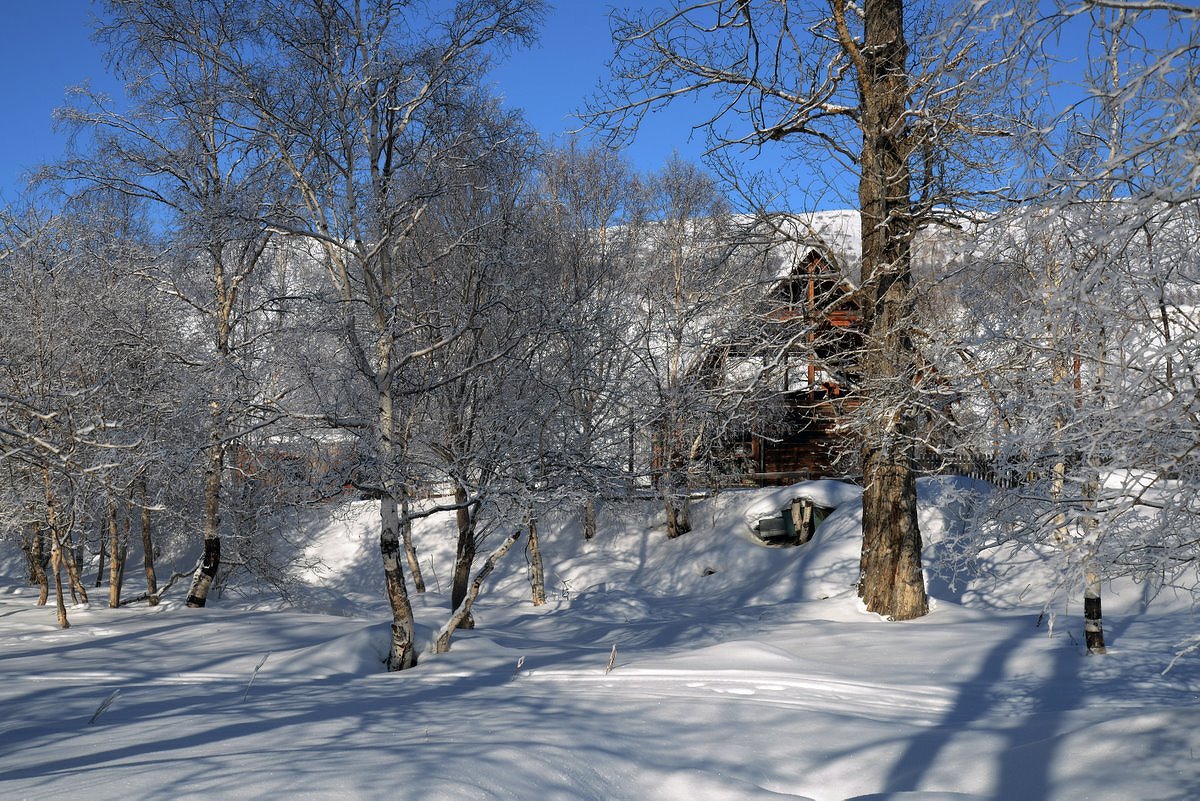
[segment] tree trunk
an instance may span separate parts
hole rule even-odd
[[[453,631],[457,628],[473,628],[473,624],[465,627],[464,621],[471,617],[471,608],[479,593],[484,582],[493,570],[498,562],[507,552],[520,536],[521,532],[519,529],[503,542],[485,561],[484,565],[469,586],[467,591],[448,622],[441,630],[435,641],[435,653],[441,654],[449,651]]]
[[[595,537],[597,530],[597,506],[595,497],[590,497],[585,501],[584,510],[584,540],[590,540]]]
[[[690,516],[690,499],[686,490],[681,494],[677,494],[676,472],[669,468],[663,473],[662,482],[664,509],[668,539],[673,539],[691,531]]]
[[[1084,616],[1086,647],[1089,654],[1105,654],[1106,650],[1102,622],[1101,587],[1101,581],[1099,573],[1089,569],[1086,573],[1086,584],[1084,596]]]
[[[476,554],[476,523],[474,511],[468,503],[468,494],[465,487],[456,481],[455,489],[456,515],[458,533],[452,589],[451,608],[458,609],[467,595],[471,578],[470,574]],[[459,620],[458,626],[465,629],[474,628],[474,622],[469,609]]]
[[[381,520],[380,549],[384,565],[386,591],[392,613],[392,635],[387,666],[390,671],[398,671],[414,667],[418,661],[414,643],[415,623],[400,562],[400,517],[396,499],[386,492],[380,502]]]
[[[59,518],[55,496],[49,469],[43,469],[43,475],[46,503],[46,521],[52,537],[52,548],[57,550],[60,565],[65,568],[72,597],[75,603],[88,604],[88,596],[80,577],[69,530],[65,538],[59,526]],[[61,578],[56,574],[56,582],[61,582]],[[62,620],[65,621],[65,609],[62,613]]]
[[[51,564],[54,577],[56,602],[57,620],[61,629],[66,629],[70,627],[67,614],[62,582],[62,568],[65,561],[61,542],[57,532],[52,529],[51,534],[52,541],[51,548]]]
[[[864,473],[870,477],[863,494],[863,544],[860,562],[861,574],[859,593],[868,610],[896,620],[911,619],[928,613],[928,604],[921,568],[921,538],[916,517],[914,476],[909,464],[897,461],[876,449],[864,448]]]
[[[109,597],[109,608],[119,608],[128,544],[129,527],[130,523],[128,509],[124,522],[124,531],[119,529],[117,517],[117,506],[115,500],[110,502],[109,519],[109,543],[110,565],[109,584],[110,588]]]
[[[921,567],[921,539],[916,512],[915,482],[912,467],[912,401],[907,396],[917,379],[917,357],[909,329],[911,317],[911,242],[913,227],[908,151],[912,144],[905,139],[904,121],[909,91],[902,0],[868,0],[865,5],[863,46],[856,45],[841,24],[842,45],[856,62],[862,107],[863,144],[859,190],[862,231],[862,247],[864,351],[860,372],[871,388],[863,404],[870,408],[861,447],[865,484],[863,499],[863,544],[859,592],[868,610],[896,620],[916,618],[929,612]]]
[[[151,515],[148,496],[148,479],[143,475],[139,483],[141,506],[140,526],[143,549],[143,561],[147,584],[148,604],[155,607],[159,602],[156,574],[154,564],[154,549],[151,525]]]
[[[400,533],[401,523],[395,483],[391,477],[395,459],[395,424],[393,400],[386,377],[390,375],[390,342],[385,341],[380,347],[378,362],[383,367],[376,381],[381,455],[383,462],[383,491],[380,503],[381,528],[380,535],[380,550],[384,567],[386,591],[392,614],[391,637],[387,666],[389,671],[399,671],[414,667],[417,663],[415,643],[415,622],[400,561],[401,541]]]
[[[105,526],[101,526],[98,535],[98,564],[96,577],[94,585],[95,588],[101,588],[106,565],[106,556],[108,552],[106,545],[107,535],[106,537]],[[114,513],[110,504],[108,511],[110,514]]]
[[[678,522],[678,518],[673,495],[668,486],[664,482],[664,492],[663,496],[666,527],[666,534],[668,539],[675,539],[683,533],[679,529]]]
[[[204,505],[204,548],[201,562],[195,573],[186,603],[187,608],[200,608],[206,605],[207,597],[219,569],[221,550],[220,527],[220,499],[222,484],[224,455],[218,411],[215,407],[212,411],[210,442],[206,475]]]
[[[529,553],[531,595],[532,605],[537,606],[544,605],[546,601],[545,583],[542,557],[540,551],[540,544],[536,518],[531,512],[528,517],[528,525],[529,537],[527,546]]]
[[[408,567],[413,580],[415,591],[419,594],[424,594],[426,588],[419,563],[418,554],[412,540],[412,525],[409,502],[406,494],[401,505],[401,534],[402,542]]]
[[[45,537],[41,527],[37,523],[30,526],[29,540],[23,548],[26,552],[29,570],[29,582],[39,585],[38,607],[47,604],[49,593],[49,581],[47,571],[49,560],[45,551]]]

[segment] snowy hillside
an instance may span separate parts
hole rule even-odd
[[[1163,675],[1178,645],[1194,633],[1194,614],[1183,598],[1146,599],[1133,584],[1106,588],[1107,657],[1084,656],[1078,601],[1054,598],[1043,616],[1048,594],[1035,562],[1013,554],[989,556],[990,578],[955,583],[931,576],[934,610],[927,618],[899,625],[862,612],[853,593],[860,544],[857,489],[837,482],[815,482],[791,490],[729,491],[694,505],[695,532],[666,541],[653,504],[604,508],[599,536],[586,544],[573,525],[543,526],[549,605],[532,607],[521,554],[510,552],[476,607],[477,630],[457,633],[450,655],[423,654],[416,670],[388,674],[381,669],[388,638],[372,502],[353,503],[332,516],[311,516],[304,532],[311,568],[298,575],[290,605],[263,595],[234,601],[231,594],[203,609],[184,609],[177,598],[157,608],[74,608],[70,630],[57,630],[52,607],[34,607],[35,593],[15,570],[0,580],[0,798],[45,799],[612,799],[682,801],[785,798],[937,800],[998,799],[1200,799],[1200,658],[1184,658]],[[430,519],[415,531],[431,592],[416,599],[420,641],[426,646],[444,619],[453,544],[448,520]],[[800,492],[837,508],[808,544],[795,548],[765,547],[745,523]],[[931,560],[958,521],[942,483],[924,482],[922,518]]]

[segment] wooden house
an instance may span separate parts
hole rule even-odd
[[[832,262],[830,255],[813,247],[797,259],[791,269],[777,281],[763,301],[759,314],[770,322],[790,329],[790,346],[777,358],[775,398],[753,423],[730,437],[726,473],[746,483],[781,484],[803,479],[845,474],[851,467],[842,456],[848,440],[840,431],[842,420],[857,404],[853,387],[860,336],[861,311],[853,285]]]

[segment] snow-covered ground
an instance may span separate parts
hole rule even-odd
[[[1037,564],[994,557],[994,578],[955,585],[931,578],[934,611],[919,621],[892,624],[860,610],[851,588],[858,561],[859,508],[852,488],[824,481],[803,490],[838,507],[809,544],[796,548],[765,547],[753,540],[745,519],[789,496],[778,491],[727,492],[694,505],[695,532],[667,542],[652,506],[607,506],[598,538],[585,544],[575,528],[542,524],[551,603],[531,607],[522,557],[511,552],[476,608],[477,630],[458,633],[448,655],[423,654],[418,669],[394,675],[380,671],[387,633],[371,503],[352,504],[332,518],[311,517],[306,534],[317,568],[301,574],[290,607],[265,597],[217,600],[201,611],[183,608],[177,597],[157,608],[74,608],[69,631],[56,629],[53,607],[38,608],[15,568],[0,584],[0,799],[597,799],[921,799],[927,801],[978,799],[1200,799],[1200,658],[1184,659],[1162,675],[1178,644],[1195,633],[1195,615],[1185,598],[1146,599],[1135,585],[1111,586],[1105,600],[1109,655],[1084,656],[1077,601],[1055,601],[1052,637]],[[415,601],[424,642],[444,621],[452,549],[449,522],[433,520],[417,530],[431,592]],[[941,484],[925,482],[923,523],[933,555],[940,533],[957,523],[936,500]]]

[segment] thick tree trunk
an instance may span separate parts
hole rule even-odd
[[[214,408],[212,412],[212,427],[206,474],[204,504],[204,548],[201,562],[195,573],[186,603],[190,608],[200,608],[206,605],[208,594],[216,578],[220,563],[221,546],[220,531],[220,498],[222,485],[224,456],[218,411]]]
[[[528,527],[529,537],[527,545],[529,556],[531,595],[532,604],[536,606],[545,605],[546,598],[544,572],[536,517],[531,512],[528,517]]]
[[[862,105],[863,145],[859,191],[861,209],[864,336],[865,341],[862,374],[872,395],[864,399],[869,421],[863,433],[862,458],[864,472],[863,521],[864,533],[859,593],[869,610],[899,621],[926,615],[928,604],[921,568],[921,537],[917,521],[915,483],[912,468],[912,402],[907,396],[917,378],[917,358],[909,330],[911,317],[911,241],[914,231],[908,159],[910,143],[906,141],[904,120],[909,90],[902,0],[866,0],[864,22],[864,46],[858,47],[843,33],[843,44],[856,60]]]
[[[155,607],[159,602],[157,582],[154,561],[154,548],[151,524],[151,513],[149,508],[148,487],[148,480],[144,475],[139,483],[141,513],[140,518],[140,525],[143,550],[143,562],[147,585],[148,604]]]
[[[476,521],[473,508],[467,503],[469,495],[461,484],[455,483],[455,502],[458,507],[456,515],[458,534],[452,587],[451,608],[458,609],[467,595],[471,579],[470,573],[476,554]],[[466,629],[474,628],[474,621],[468,608],[467,612],[459,618],[458,627]]]
[[[896,620],[910,619],[928,613],[928,603],[922,575],[921,540],[915,509],[915,481],[910,465],[896,460],[876,449],[866,448],[863,455],[865,473],[869,478],[863,496],[864,538],[860,562],[861,574],[859,593],[867,609]]]
[[[415,592],[422,595],[426,589],[419,563],[418,554],[412,539],[412,523],[407,495],[401,505],[401,535],[404,551],[410,574],[413,580]]]

